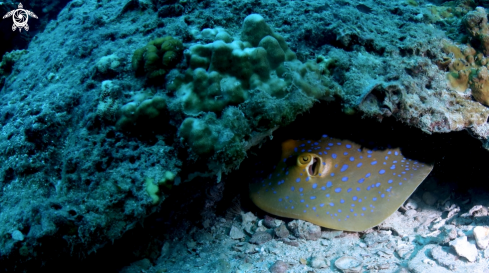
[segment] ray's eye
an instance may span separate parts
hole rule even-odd
[[[297,158],[300,160],[298,160],[300,164],[307,164],[311,162],[311,156],[309,155],[302,155]]]

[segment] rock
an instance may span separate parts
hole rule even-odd
[[[355,257],[349,256],[343,256],[335,261],[335,266],[343,272],[346,273],[353,273],[360,272],[362,268],[362,264],[363,264],[361,260]]]
[[[241,239],[245,237],[245,235],[241,230],[237,228],[233,225],[231,228],[230,232],[229,234],[230,238],[237,240],[237,239]]]
[[[254,213],[249,212],[247,213],[241,213],[242,223],[243,228],[245,232],[246,232],[250,235],[254,233],[255,231],[255,226],[257,222],[257,217],[252,214]]]
[[[148,270],[152,265],[150,260],[148,259],[141,259],[143,260],[136,261],[130,264],[130,266],[127,266],[123,268],[119,271],[122,273],[142,272],[144,272]]]
[[[451,270],[456,271],[457,267],[456,268],[457,261],[459,261],[458,257],[450,252],[448,247],[436,246],[431,249],[431,255],[436,262],[440,265],[446,267],[446,268]]]
[[[244,225],[248,223],[255,224],[257,220],[257,218],[253,213],[249,212],[247,213],[243,213],[241,214],[242,220],[242,224]]]
[[[380,245],[381,244],[389,241],[391,237],[392,232],[390,231],[380,231],[378,232],[373,232],[369,233],[365,236],[364,241],[366,243],[368,247],[372,247],[376,245]]]
[[[489,243],[489,229],[488,227],[476,226],[473,231],[477,246],[481,249],[485,249],[488,247]]]
[[[422,199],[427,205],[432,206],[436,203],[437,199],[431,192],[425,192],[422,197]]]
[[[324,258],[318,257],[314,257],[311,259],[310,266],[313,268],[319,269],[320,268],[326,268],[327,266],[327,264]]]
[[[410,198],[411,199],[409,199],[405,202],[404,207],[409,210],[416,210],[418,207],[418,205],[416,201]]]
[[[256,232],[252,237],[249,242],[254,244],[258,244],[259,245],[267,242],[271,240],[272,238],[272,237],[268,232],[264,231],[259,231],[261,232]]]
[[[280,226],[274,229],[275,235],[279,238],[287,238],[290,234],[288,230],[284,224],[281,224]]]
[[[409,272],[414,273],[424,273],[428,272],[445,273],[451,273],[453,272],[439,265],[428,257],[426,256],[431,253],[431,249],[438,245],[429,244],[431,245],[425,245],[422,249],[418,251],[415,257],[408,262],[408,266]]]
[[[254,264],[247,263],[243,263],[245,264],[241,264],[238,266],[238,270],[241,272],[251,272],[254,266],[252,265]]]
[[[412,209],[407,210],[404,214],[405,216],[410,217],[414,217],[416,215],[417,211]]]
[[[480,205],[476,205],[469,210],[469,214],[474,217],[484,217],[489,215],[489,212],[487,207]]]
[[[284,239],[278,239],[281,241],[285,244],[296,247],[300,246],[299,245],[299,244],[297,240],[291,240],[287,238],[282,238]]]
[[[241,242],[234,245],[232,248],[234,251],[243,253],[247,254],[254,253],[256,252],[255,247],[254,245],[245,242]]]
[[[476,247],[475,245],[468,242],[466,236],[465,236],[457,238],[449,243],[455,250],[458,255],[467,259],[468,261],[473,262],[476,260],[478,252]]]
[[[288,269],[288,264],[280,260],[277,260],[269,269],[271,273],[285,273]]]
[[[336,230],[329,230],[325,231],[322,231],[321,236],[321,238],[327,239],[331,239],[330,240],[339,236],[344,233],[342,232],[344,231]]]
[[[279,226],[282,222],[282,221],[275,218],[271,217],[267,215],[265,215],[265,217],[263,221],[263,225],[268,228],[275,228]]]
[[[23,241],[24,240],[24,236],[22,232],[18,230],[14,230],[11,235],[13,240],[19,241]]]
[[[289,222],[288,226],[294,236],[301,239],[314,240],[314,241],[320,238],[321,236],[321,228],[318,226],[311,223],[300,220],[295,220],[290,222]]]

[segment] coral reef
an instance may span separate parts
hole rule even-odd
[[[446,206],[450,216],[431,225],[429,210],[409,208],[392,216],[400,221],[385,224],[385,229],[396,230],[398,235],[377,231],[372,235],[353,233],[338,239],[330,231],[315,243],[288,239],[287,224],[270,228],[270,221],[244,223],[241,234],[241,219],[221,220],[216,211],[227,211],[218,202],[229,197],[222,191],[241,185],[242,177],[228,178],[252,154],[249,150],[277,136],[277,131],[304,114],[321,130],[339,119],[339,113],[321,116],[307,114],[317,108],[335,108],[359,119],[364,116],[413,127],[436,136],[445,132],[447,140],[469,131],[465,139],[457,138],[447,150],[471,144],[471,152],[478,151],[482,139],[484,149],[489,149],[488,108],[480,103],[487,103],[487,69],[484,56],[488,49],[485,11],[475,7],[486,2],[479,0],[463,0],[434,5],[425,1],[293,1],[159,0],[70,1],[36,2],[32,3],[41,31],[18,34],[14,40],[31,41],[21,58],[10,58],[20,52],[7,54],[2,70],[0,110],[0,208],[0,264],[6,271],[38,271],[42,265],[59,265],[59,261],[87,267],[91,262],[78,257],[106,257],[110,252],[117,258],[103,262],[117,268],[134,260],[146,258],[153,264],[166,263],[168,270],[184,270],[186,255],[195,255],[195,269],[227,272],[238,260],[243,272],[253,267],[243,259],[266,259],[256,270],[266,270],[281,257],[273,255],[301,246],[322,249],[330,244],[336,246],[330,253],[348,250],[337,245],[355,245],[359,255],[374,251],[395,271],[400,263],[415,271],[426,258],[446,262],[445,253],[433,244],[447,244],[464,231],[470,245],[473,239],[464,225],[488,226],[475,216],[459,217],[457,212],[470,210],[457,199],[458,209],[451,204],[440,204],[435,216],[440,218]],[[294,253],[291,270],[318,270],[333,263],[339,256],[309,256],[304,252]],[[477,180],[459,177],[477,171],[475,166],[460,167],[472,154],[457,158],[459,164],[443,169],[458,181]],[[381,270],[377,256],[365,257],[365,270]],[[228,247],[223,255],[236,255],[239,259],[234,260],[209,251],[224,242]],[[145,246],[123,249],[126,241],[147,242]],[[0,6],[1,10],[15,9],[16,4],[5,1]],[[255,238],[260,247],[248,243],[256,228],[260,232]],[[230,229],[239,242],[222,239]],[[458,259],[451,264],[471,270]],[[180,215],[189,215],[181,224],[174,221]],[[12,37],[10,22],[2,21],[8,28],[7,36]],[[386,252],[377,251],[375,244],[386,246]],[[432,194],[440,200],[447,198],[434,190]],[[148,261],[133,264],[149,269]],[[10,40],[0,46],[12,51]],[[267,237],[276,230],[280,240]],[[168,235],[167,230],[178,230],[178,236]],[[344,122],[342,129],[352,126],[352,122]],[[120,259],[122,251],[131,259]],[[478,250],[481,258],[489,252]],[[256,172],[252,166],[244,172]],[[179,199],[184,205],[172,205]],[[414,253],[412,248],[425,248]],[[440,231],[439,237],[429,234]],[[168,180],[168,172],[175,176]]]
[[[163,83],[166,75],[170,69],[172,69],[180,60],[183,50],[183,45],[181,41],[167,35],[166,37],[158,38],[149,42],[146,46],[138,49],[134,53],[132,59],[132,67],[136,74],[137,75],[146,75],[147,79],[149,83],[158,85]]]
[[[206,29],[195,35],[213,41],[207,44],[192,45],[186,53],[189,68],[182,74],[174,77],[167,88],[178,96],[176,104],[182,105],[182,110],[186,115],[195,116],[207,111],[205,118],[190,117],[184,120],[180,128],[180,136],[184,138],[193,151],[200,155],[215,153],[224,155],[219,161],[225,163],[227,170],[240,162],[245,154],[247,143],[242,140],[249,139],[253,131],[263,131],[287,124],[309,104],[320,98],[326,99],[332,95],[326,75],[329,75],[328,69],[332,69],[334,61],[320,56],[315,60],[300,62],[289,48],[281,36],[273,32],[260,15],[253,14],[245,17],[240,39],[232,39],[229,34],[222,29]],[[276,116],[278,110],[266,111],[269,107],[277,108],[277,104],[289,104],[283,108],[281,115],[287,115],[286,119]],[[237,119],[241,119],[237,126],[230,126]],[[268,115],[266,118],[257,119],[257,115]],[[291,106],[297,103],[304,105],[296,108]],[[239,108],[229,108],[238,104]],[[229,167],[229,162],[235,162]]]

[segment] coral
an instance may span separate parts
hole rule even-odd
[[[165,112],[167,108],[167,103],[165,98],[161,96],[154,96],[150,97],[150,94],[143,93],[133,96],[132,101],[128,103],[121,107],[120,112],[121,117],[117,122],[116,126],[121,130],[128,130],[138,125],[138,121],[142,121],[146,122],[153,123],[163,117]]]
[[[195,37],[208,41],[208,43],[192,45],[186,53],[188,68],[185,72],[176,76],[166,87],[177,95],[177,104],[187,116],[181,125],[178,133],[196,155],[211,155],[221,158],[216,161],[229,166],[237,166],[246,155],[246,149],[255,143],[256,136],[263,134],[270,134],[273,129],[293,121],[297,114],[310,108],[315,100],[322,98],[328,99],[332,94],[329,84],[328,76],[335,65],[335,59],[319,56],[304,63],[298,60],[294,52],[289,49],[283,37],[273,32],[260,15],[251,14],[244,21],[240,39],[232,39],[230,35],[221,28],[205,29],[199,33],[194,33]]]
[[[145,189],[148,194],[152,200],[152,204],[154,205],[159,203],[163,196],[160,192],[160,188],[164,187],[164,189],[171,189],[173,185],[173,182],[176,176],[177,175],[169,171],[166,171],[164,175],[163,179],[162,179],[156,183],[155,182],[153,178],[150,178],[146,177],[145,180]]]
[[[114,74],[120,68],[121,64],[121,59],[115,54],[110,54],[112,55],[105,56],[99,59],[99,60],[96,64],[96,68],[98,73],[105,75],[110,74],[108,75]]]
[[[210,125],[205,121],[211,120],[215,121],[215,116],[213,113],[209,113],[205,119],[186,118],[181,125],[179,131],[179,135],[185,139],[186,139],[193,151],[200,155],[210,154],[210,153],[214,152],[215,148],[214,146],[218,139],[218,136],[215,131],[211,130]]]
[[[152,84],[158,85],[163,83],[166,75],[180,60],[183,50],[183,45],[181,41],[169,36],[158,38],[149,42],[146,46],[138,49],[134,53],[132,59],[132,67],[137,76],[145,75],[149,83]]]
[[[260,15],[251,14],[244,21],[240,40],[231,40],[230,35],[220,29],[203,29],[201,37],[214,38],[214,41],[203,45],[199,44],[191,46],[186,54],[189,67],[185,73],[173,81],[168,88],[176,93],[180,99],[185,113],[189,115],[195,115],[202,111],[220,113],[227,105],[237,105],[247,100],[251,91],[257,89],[264,90],[273,97],[282,98],[286,95],[291,84],[295,83],[308,95],[316,98],[325,94],[326,90],[323,86],[310,83],[307,79],[309,72],[316,73],[321,69],[318,65],[313,66],[309,63],[304,64],[298,61],[294,53],[290,50],[282,37],[272,31]]]
[[[111,122],[115,121],[117,114],[119,106],[117,101],[115,98],[117,94],[120,90],[120,87],[114,84],[111,80],[107,80],[102,82],[102,88],[99,101],[96,112],[98,116]]]
[[[460,92],[464,92],[469,86],[471,90],[473,97],[479,102],[489,107],[489,87],[487,67],[488,59],[484,56],[489,53],[489,29],[487,25],[487,14],[483,8],[479,7],[473,11],[469,12],[464,16],[462,21],[465,27],[467,32],[472,39],[472,44],[474,44],[475,48],[470,45],[464,45],[458,46],[447,41],[443,42],[443,52],[453,57],[440,62],[439,65],[442,69],[448,67],[449,71],[447,78],[452,88]]]
[[[12,51],[7,53],[2,57],[2,61],[0,63],[0,76],[8,76],[11,72],[14,65],[23,55],[27,53],[27,50],[14,50]]]

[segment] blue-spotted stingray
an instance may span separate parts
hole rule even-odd
[[[257,206],[265,211],[278,216],[304,220],[328,228],[349,231],[362,231],[379,224],[397,210],[415,190],[432,170],[433,166],[405,158],[399,149],[370,150],[350,141],[336,139],[323,135],[320,140],[287,140],[282,145],[282,158],[267,177],[258,182],[250,184],[250,197]]]

